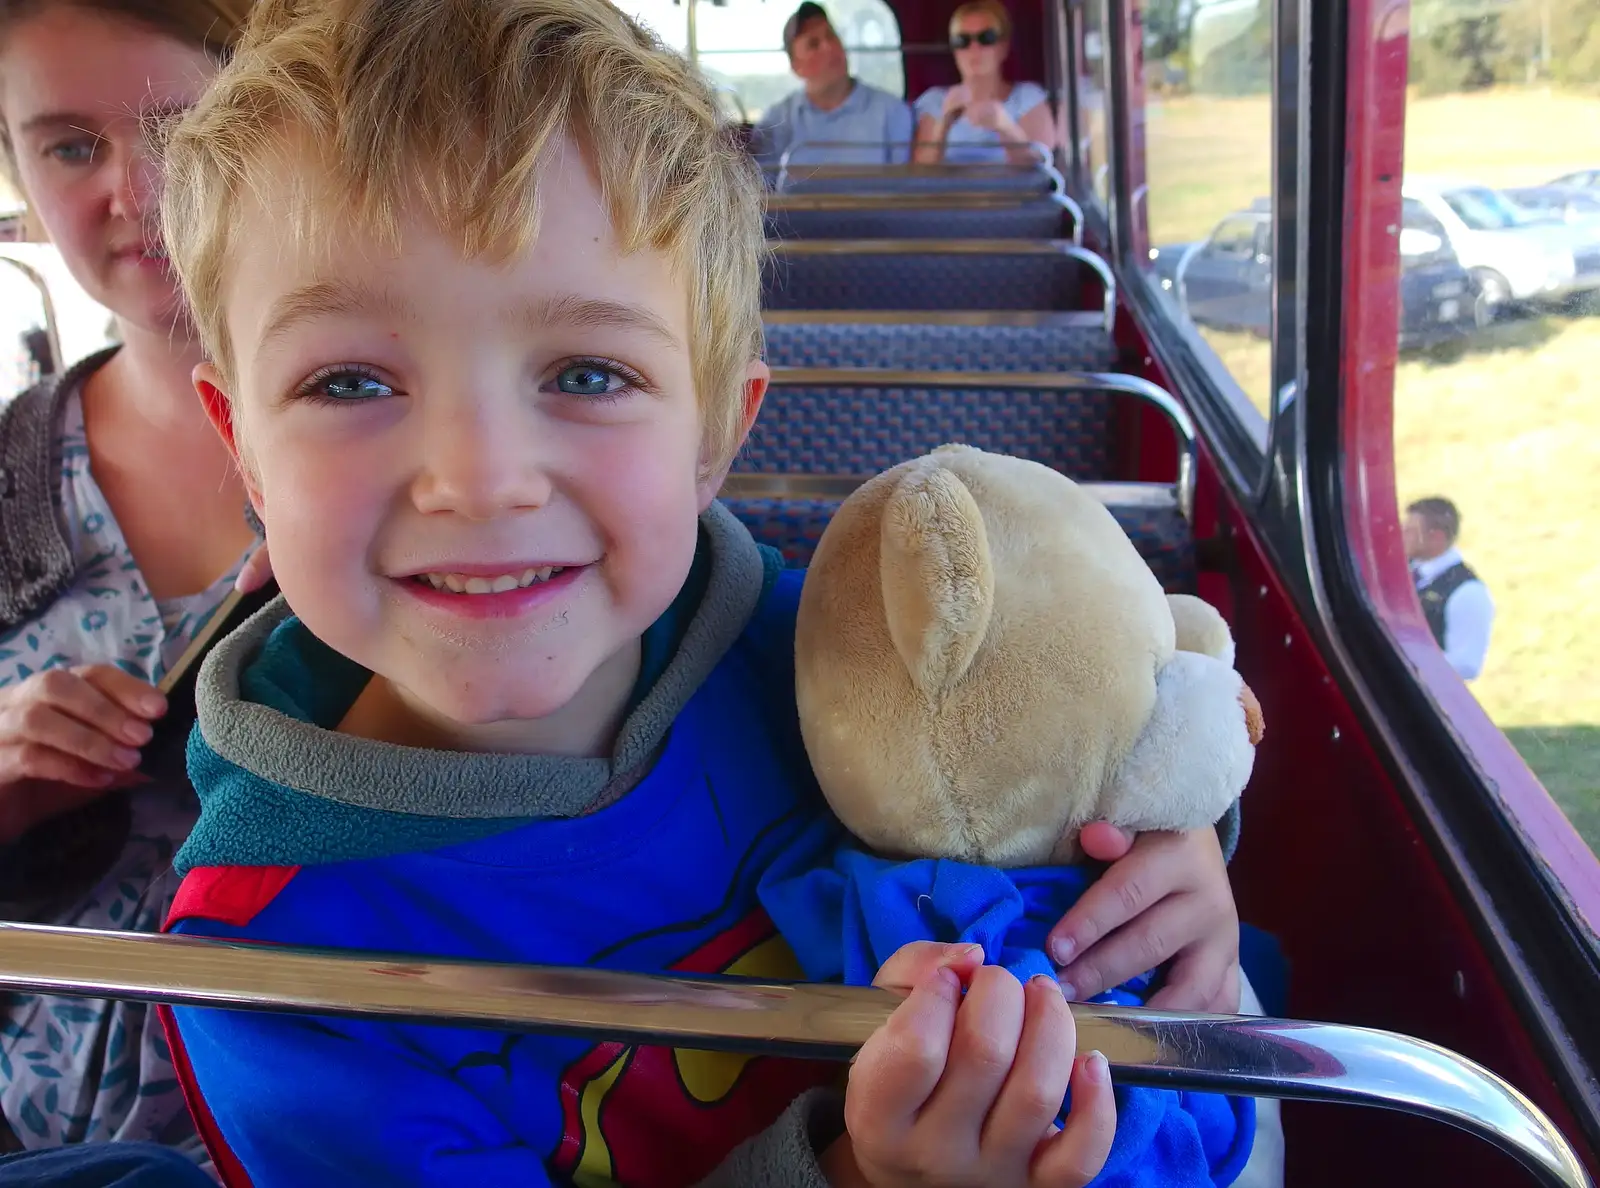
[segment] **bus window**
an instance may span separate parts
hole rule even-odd
[[[1142,260],[1171,314],[1231,405],[1264,447],[1272,403],[1272,209],[1272,6],[1263,0],[1229,0],[1225,2],[1147,6],[1143,11],[1143,56],[1145,188],[1134,218],[1143,221],[1148,246]]]
[[[1108,115],[1109,93],[1106,53],[1104,0],[1086,0],[1079,9],[1081,25],[1080,48],[1080,66],[1078,80],[1079,192],[1092,196],[1109,215],[1110,208],[1110,168]]]
[[[1600,642],[1593,611],[1600,592],[1600,412],[1592,376],[1600,353],[1600,218],[1564,218],[1566,192],[1600,196],[1599,56],[1591,3],[1549,3],[1452,12],[1434,5],[1410,29],[1400,261],[1400,348],[1393,393],[1395,482],[1406,551],[1426,623],[1448,663],[1419,666],[1440,704],[1482,722],[1477,707],[1503,732],[1591,848],[1600,849]],[[1456,721],[1460,738],[1473,738],[1472,723]],[[1463,680],[1478,704],[1459,696]]]
[[[689,41],[687,6],[677,0],[618,0],[617,7],[623,12],[651,30],[669,47],[684,53],[688,53]]]

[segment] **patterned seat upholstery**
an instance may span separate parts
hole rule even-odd
[[[983,209],[961,208],[906,208],[830,210],[781,209],[767,213],[767,238],[788,239],[817,238],[1030,238],[1037,239],[1070,238],[1072,228],[1066,209],[1048,199],[1023,205]]]
[[[1098,318],[1088,314],[1063,325],[1028,326],[885,323],[777,322],[765,326],[765,357],[772,366],[820,368],[871,367],[973,371],[1117,371],[1119,361],[1116,346]]]
[[[751,434],[733,467],[738,472],[805,474],[872,474],[953,441],[1027,458],[1052,467],[1080,481],[1110,478],[1111,453],[1108,429],[1111,397],[1107,393],[1077,390],[1007,390],[997,385],[995,390],[773,388],[769,392]]]
[[[779,550],[791,568],[807,566],[825,527],[842,500],[836,499],[806,498],[739,498],[722,500],[749,529],[756,540]],[[1177,510],[1111,502],[1108,507],[1168,593],[1193,593],[1195,586],[1195,564],[1192,534]]]
[[[1071,256],[1052,254],[1021,255],[912,253],[902,254],[865,253],[855,254],[780,255],[769,264],[763,279],[763,307],[770,310],[824,309],[959,310],[1071,310],[1081,307],[1082,264]]]

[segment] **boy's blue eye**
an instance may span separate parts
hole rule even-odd
[[[330,375],[317,384],[320,393],[331,400],[373,400],[384,395],[395,395],[395,390],[383,381],[354,371],[343,371],[337,375]]]
[[[586,396],[604,396],[617,391],[626,384],[623,378],[607,368],[594,364],[585,363],[567,366],[556,376],[556,387],[564,393]]]
[[[362,372],[348,371],[336,371],[313,377],[302,390],[305,394],[332,402],[355,402],[392,396],[395,390],[377,377]]]

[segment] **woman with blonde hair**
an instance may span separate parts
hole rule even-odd
[[[1033,82],[1010,83],[1004,78],[1003,65],[1011,47],[1012,20],[1001,0],[970,0],[956,9],[949,24],[951,47],[962,81],[958,86],[930,88],[914,104],[917,118],[915,161],[930,163],[1030,163],[1039,160],[1034,142],[1054,149],[1059,132],[1044,88]]]
[[[0,918],[102,929],[158,931],[178,885],[170,864],[199,812],[193,791],[182,778],[142,782],[136,772],[168,707],[156,685],[235,586],[235,576],[259,540],[246,515],[246,493],[194,390],[190,375],[203,356],[158,232],[160,180],[145,121],[191,106],[215,76],[246,19],[250,0],[0,0],[0,146],[12,181],[78,285],[115,316],[116,343],[39,382],[0,409]],[[154,1012],[137,1003],[0,994],[0,1151],[26,1161],[23,1177],[100,1155],[52,1153],[41,1163],[18,1153],[116,1141],[106,1156],[131,1155],[140,1139],[205,1162]]]

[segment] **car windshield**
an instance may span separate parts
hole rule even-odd
[[[1507,229],[1541,221],[1537,215],[1518,205],[1500,192],[1484,187],[1475,187],[1455,190],[1443,194],[1444,201],[1470,229],[1480,231]]]

